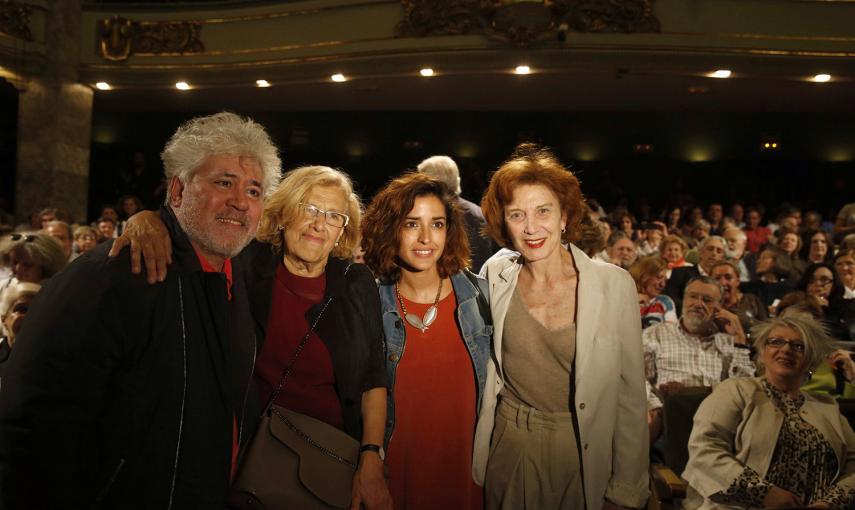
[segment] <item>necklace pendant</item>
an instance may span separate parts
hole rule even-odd
[[[435,320],[437,316],[438,311],[436,306],[432,304],[427,310],[422,320],[425,329],[427,329]]]
[[[420,330],[424,333],[427,328],[420,317],[416,315],[408,312],[405,316],[406,321],[415,328]]]

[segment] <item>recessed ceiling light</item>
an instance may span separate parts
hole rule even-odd
[[[111,90],[112,88],[109,83],[105,82],[96,82],[95,87],[99,90]]]
[[[176,88],[180,90],[189,90],[190,86],[187,82],[181,81],[182,82],[177,82],[175,85]]]
[[[514,69],[514,73],[520,75],[526,75],[531,73],[531,69],[529,66],[525,65],[519,65]]]
[[[716,78],[729,78],[731,75],[731,71],[729,70],[720,69],[715,71],[708,74],[709,77]]]
[[[827,74],[818,74],[813,77],[813,81],[818,83],[822,83],[827,82],[831,80],[831,75]]]
[[[260,80],[256,80],[256,82],[257,86],[263,88],[270,87],[271,85],[268,81],[263,79],[258,79]]]
[[[331,80],[335,82],[343,82],[347,81],[347,79],[344,75],[340,73],[336,73],[331,76]]]
[[[431,68],[424,68],[420,70],[420,75],[425,77],[429,77],[434,75],[434,70]]]

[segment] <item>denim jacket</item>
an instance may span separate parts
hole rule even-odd
[[[486,378],[486,367],[490,352],[490,344],[493,328],[489,319],[485,320],[480,313],[477,299],[479,291],[489,300],[486,280],[478,277],[479,288],[475,287],[470,280],[462,271],[451,276],[451,280],[457,303],[457,323],[471,358],[476,378],[476,410],[480,408],[480,404]],[[394,284],[385,285],[381,284],[379,290],[381,303],[383,326],[387,342],[386,365],[389,392],[385,441],[387,446],[393,432],[395,420],[394,409],[394,390],[396,369],[404,353],[406,340],[404,323],[399,313]]]

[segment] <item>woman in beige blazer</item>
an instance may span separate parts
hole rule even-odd
[[[855,490],[855,434],[832,397],[801,392],[799,388],[830,351],[832,342],[820,325],[806,313],[786,313],[754,327],[753,334],[765,375],[757,378],[731,378],[721,383],[697,410],[689,443],[689,461],[683,476],[690,484],[684,509],[773,508],[796,507],[827,508],[848,508]]]
[[[546,150],[524,145],[494,174],[482,203],[490,234],[502,246],[516,251],[490,260],[481,271],[489,281],[494,327],[493,347],[476,433],[473,469],[476,482],[485,485],[487,509],[608,509],[644,506],[648,493],[647,424],[640,319],[634,282],[626,271],[610,264],[592,261],[571,242],[578,240],[582,201],[577,179]]]

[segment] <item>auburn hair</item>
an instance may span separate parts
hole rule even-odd
[[[541,184],[558,196],[561,211],[566,220],[566,227],[561,239],[565,242],[577,242],[581,236],[581,224],[582,216],[587,209],[581,191],[579,181],[571,171],[562,165],[549,149],[533,144],[520,144],[510,158],[493,174],[481,203],[482,210],[486,221],[486,232],[502,247],[515,249],[508,233],[505,221],[505,208],[513,199],[513,192],[522,185]]]
[[[362,246],[365,252],[364,257],[365,263],[382,283],[387,284],[398,282],[401,272],[398,256],[402,227],[414,205],[416,198],[426,196],[436,196],[444,205],[447,221],[447,230],[445,246],[437,264],[438,271],[441,277],[445,278],[460,271],[469,266],[470,260],[470,251],[462,211],[458,208],[456,196],[443,182],[422,173],[410,172],[392,180],[382,189],[376,195],[365,211],[362,224]]]

